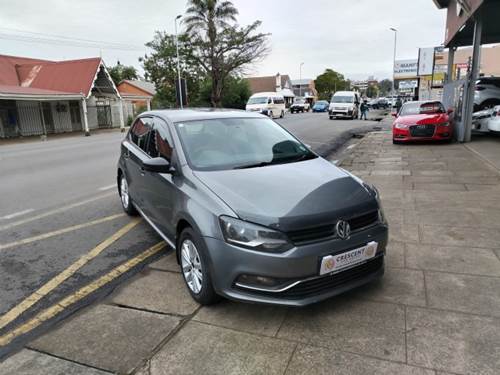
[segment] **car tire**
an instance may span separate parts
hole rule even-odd
[[[402,143],[401,142],[394,139],[393,138],[392,142],[394,145],[398,145]]]
[[[202,305],[210,305],[218,302],[221,298],[214,290],[209,264],[207,250],[204,242],[201,236],[194,230],[190,227],[186,227],[181,233],[177,245],[177,250],[181,267],[181,272],[187,288],[190,294],[195,301]]]
[[[273,113],[272,111],[269,111],[269,118],[272,119],[274,118]]]
[[[124,173],[120,173],[119,182],[119,192],[121,204],[124,211],[130,216],[137,216],[138,212],[135,207],[129,193],[128,184],[127,180]]]
[[[335,119],[333,118],[335,117],[330,115],[329,118],[331,120]]]
[[[284,118],[285,114],[284,111],[281,111],[281,113],[280,118]]]

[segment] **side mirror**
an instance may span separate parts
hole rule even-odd
[[[175,170],[171,165],[165,158],[161,157],[158,157],[146,160],[142,163],[142,165],[144,170],[146,171],[158,173],[165,173],[172,174]]]
[[[397,112],[393,112],[391,113],[392,117],[397,118],[398,117],[398,113]]]
[[[454,109],[452,108],[448,108],[447,113],[449,115],[454,112]]]

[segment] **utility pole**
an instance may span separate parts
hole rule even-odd
[[[299,97],[302,97],[302,93],[301,86],[302,86],[301,79],[301,74],[302,66],[304,65],[303,61],[301,64],[300,62],[299,71]]]
[[[391,27],[390,30],[394,32],[394,44],[393,63],[393,72],[392,87],[391,94],[393,99],[394,99],[395,93],[395,74],[396,58],[397,38],[397,29]]]
[[[183,97],[182,90],[180,69],[179,48],[178,40],[177,25],[177,20],[181,18],[182,16],[183,15],[178,15],[175,19],[174,21],[175,27],[176,50],[177,58],[177,62],[178,82],[178,91],[179,99],[180,109],[183,109]]]

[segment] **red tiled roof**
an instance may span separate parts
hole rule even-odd
[[[260,92],[276,92],[276,76],[264,76],[262,77],[250,77],[246,78],[249,84],[252,94]],[[281,84],[282,88],[284,87],[286,82],[290,79],[288,75],[281,75]]]
[[[30,88],[76,94],[81,93],[88,95],[97,72],[101,63],[101,58],[93,58],[63,61],[58,62],[0,55],[0,85],[18,86]]]
[[[7,94],[33,95],[71,95],[72,93],[65,92],[52,90],[48,90],[36,88],[19,86],[5,85],[0,84],[0,93]]]

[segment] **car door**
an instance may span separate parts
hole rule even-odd
[[[175,193],[177,190],[174,183],[176,178],[173,174],[144,171],[144,207],[149,218],[160,231],[170,239],[175,238],[175,225],[173,216],[175,200]],[[148,140],[148,145],[146,153],[152,158],[161,157],[172,163],[172,158],[174,152],[172,138],[167,125],[162,119],[153,116],[153,127]]]
[[[135,204],[142,210],[144,206],[143,195],[144,185],[144,173],[142,165],[144,160],[149,157],[146,152],[150,134],[152,130],[152,119],[149,117],[139,117],[134,123],[131,128],[127,141],[122,144],[124,148],[122,152],[124,156],[125,164],[125,171],[128,182],[130,195]]]

